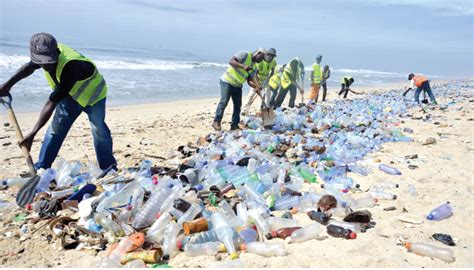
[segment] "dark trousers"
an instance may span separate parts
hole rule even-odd
[[[345,99],[347,97],[349,90],[348,91],[349,87],[348,87],[344,84],[341,84],[341,89],[338,94],[339,95],[341,95],[343,92],[344,94],[343,98]]]
[[[291,108],[292,108],[295,106],[295,102],[297,94],[297,88],[295,84],[293,83],[285,89],[282,86],[280,89],[278,95],[276,99],[276,107],[281,107],[282,104],[288,92],[290,92],[290,98],[288,106]]]
[[[214,121],[221,123],[224,113],[225,109],[227,106],[230,99],[232,99],[233,105],[233,110],[231,126],[238,126],[240,120],[240,116],[242,101],[242,87],[235,87],[228,83],[221,80],[220,82],[221,88],[221,98],[218,104]]]
[[[326,100],[327,88],[327,84],[324,80],[324,82],[321,82],[321,86],[323,91],[323,94],[322,101],[325,101]]]

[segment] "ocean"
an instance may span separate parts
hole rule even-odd
[[[214,97],[218,99],[220,92],[219,78],[228,66],[226,57],[219,57],[211,55],[197,55],[189,52],[128,47],[121,50],[118,46],[92,48],[72,42],[68,44],[94,61],[100,71],[104,76],[108,86],[108,106],[114,106],[149,103],[187,99]],[[21,81],[13,87],[14,108],[18,111],[26,112],[39,111],[46,100],[51,90],[44,78],[42,70],[37,70],[33,75]],[[339,91],[341,76],[350,75],[355,78],[354,91],[359,86],[374,86],[374,88],[383,83],[399,82],[406,79],[407,74],[361,69],[351,69],[340,67],[331,67],[331,77],[328,82],[329,91]],[[23,37],[0,37],[0,83],[4,82],[21,66],[29,61],[29,38]],[[308,77],[312,63],[306,61],[305,65]],[[309,82],[305,77],[305,88],[309,89]],[[247,94],[249,88],[246,84],[243,94]],[[282,60],[277,58],[280,65]],[[286,62],[290,59],[282,59]],[[332,65],[323,61],[324,64]]]

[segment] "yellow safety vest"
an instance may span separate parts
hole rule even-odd
[[[317,84],[321,83],[322,77],[322,69],[320,65],[316,63],[314,63],[312,67],[313,69],[312,83],[316,83]],[[311,81],[311,78],[310,79]]]
[[[265,81],[271,72],[276,66],[277,65],[276,60],[277,59],[274,59],[269,63],[264,60],[259,63],[256,63],[256,67],[258,71],[258,75],[257,76],[260,83],[264,83],[262,82]]]
[[[249,73],[245,70],[241,68],[237,68],[237,69],[231,66],[229,66],[225,73],[222,75],[221,79],[235,87],[241,87],[246,80],[249,76]],[[252,53],[247,51],[247,55],[244,62],[245,65],[255,68],[255,64],[252,61]]]
[[[345,80],[346,78],[349,82],[351,78],[352,80],[352,76],[344,76],[341,80],[341,84],[346,84]]]
[[[299,74],[297,74],[297,70],[293,70],[291,66],[292,61],[295,61],[295,59],[292,59],[285,67],[281,76],[281,86],[283,89],[287,89],[291,84],[297,80],[297,76],[299,76]],[[293,77],[293,79],[290,78]]]
[[[268,83],[272,90],[276,90],[279,88],[281,81],[281,77],[280,79],[281,73],[282,72],[275,72],[269,80],[269,83]]]
[[[93,62],[89,59],[68,46],[59,42],[58,47],[60,51],[56,68],[56,79],[59,84],[63,69],[69,61],[76,60],[88,62],[94,65],[95,69],[93,75],[81,81],[77,81],[69,91],[69,95],[83,107],[90,106],[95,104],[106,97],[107,93],[107,88],[106,83],[102,75],[98,71]],[[53,89],[54,90],[57,86],[49,73],[45,71],[45,76],[48,82]]]

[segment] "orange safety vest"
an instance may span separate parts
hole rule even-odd
[[[415,86],[420,87],[421,87],[421,85],[425,82],[429,80],[425,77],[423,76],[419,76],[417,75],[413,77],[413,78],[415,82]]]

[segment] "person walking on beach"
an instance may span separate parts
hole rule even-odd
[[[270,78],[274,73],[277,65],[276,58],[276,50],[273,48],[269,48],[266,52],[264,60],[256,64],[257,72],[257,78],[259,83],[262,87],[265,92],[266,99],[270,99],[271,92],[270,88],[268,84]],[[244,110],[243,115],[248,115],[251,106],[257,95],[255,88],[251,88],[249,92],[248,99],[247,103]]]
[[[433,93],[430,86],[429,81],[426,77],[420,75],[416,75],[412,73],[410,74],[409,74],[408,78],[411,82],[410,87],[404,92],[403,96],[404,96],[411,90],[416,86],[417,87],[415,93],[415,102],[419,104],[420,103],[419,98],[421,91],[426,91],[428,94],[432,103],[437,106],[437,102]]]
[[[30,49],[31,61],[22,66],[9,80],[0,86],[0,96],[6,96],[17,82],[31,75],[38,69],[42,68],[46,78],[53,91],[43,107],[38,120],[33,129],[19,144],[30,150],[34,139],[39,130],[47,123],[54,110],[55,114],[51,124],[46,133],[41,148],[38,161],[35,165],[36,168],[50,168],[55,159],[66,136],[73,123],[81,113],[85,112],[88,116],[91,127],[97,159],[101,170],[116,168],[116,161],[113,155],[112,146],[112,139],[110,131],[105,122],[105,113],[107,90],[106,82],[92,61],[68,46],[58,42],[52,35],[45,33],[37,33],[32,36],[30,43]]]
[[[338,94],[339,98],[344,92],[343,98],[345,99],[347,96],[349,91],[355,92],[350,89],[350,87],[354,82],[354,81],[353,77],[349,76],[344,76],[341,80],[341,89]]]
[[[323,68],[322,72],[321,87],[323,90],[323,92],[322,101],[326,101],[327,87],[327,80],[329,79],[330,75],[330,69],[328,65],[325,65]],[[316,103],[318,99],[318,97],[317,96],[316,99]]]
[[[312,66],[312,70],[310,78],[311,85],[311,89],[309,93],[308,98],[309,99],[307,103],[313,102],[317,103],[322,79],[322,69],[321,64],[322,58],[321,54],[316,56],[316,61]]]
[[[249,86],[261,92],[261,86],[259,86],[255,77],[256,73],[256,63],[259,63],[263,61],[265,56],[265,50],[261,48],[253,52],[241,51],[234,55],[229,62],[229,66],[225,73],[220,77],[221,93],[221,98],[218,104],[214,120],[212,127],[217,131],[221,130],[221,123],[225,109],[230,99],[232,98],[233,104],[233,111],[231,125],[231,130],[239,130],[240,115],[242,100],[242,88],[245,81],[249,84]]]
[[[290,92],[289,108],[293,108],[295,106],[295,102],[297,94],[297,89],[298,87],[303,100],[304,93],[304,89],[302,85],[303,80],[304,76],[304,65],[300,59],[295,57],[296,58],[291,59],[285,67],[281,76],[281,86],[277,97],[275,106],[280,108],[288,92]]]

